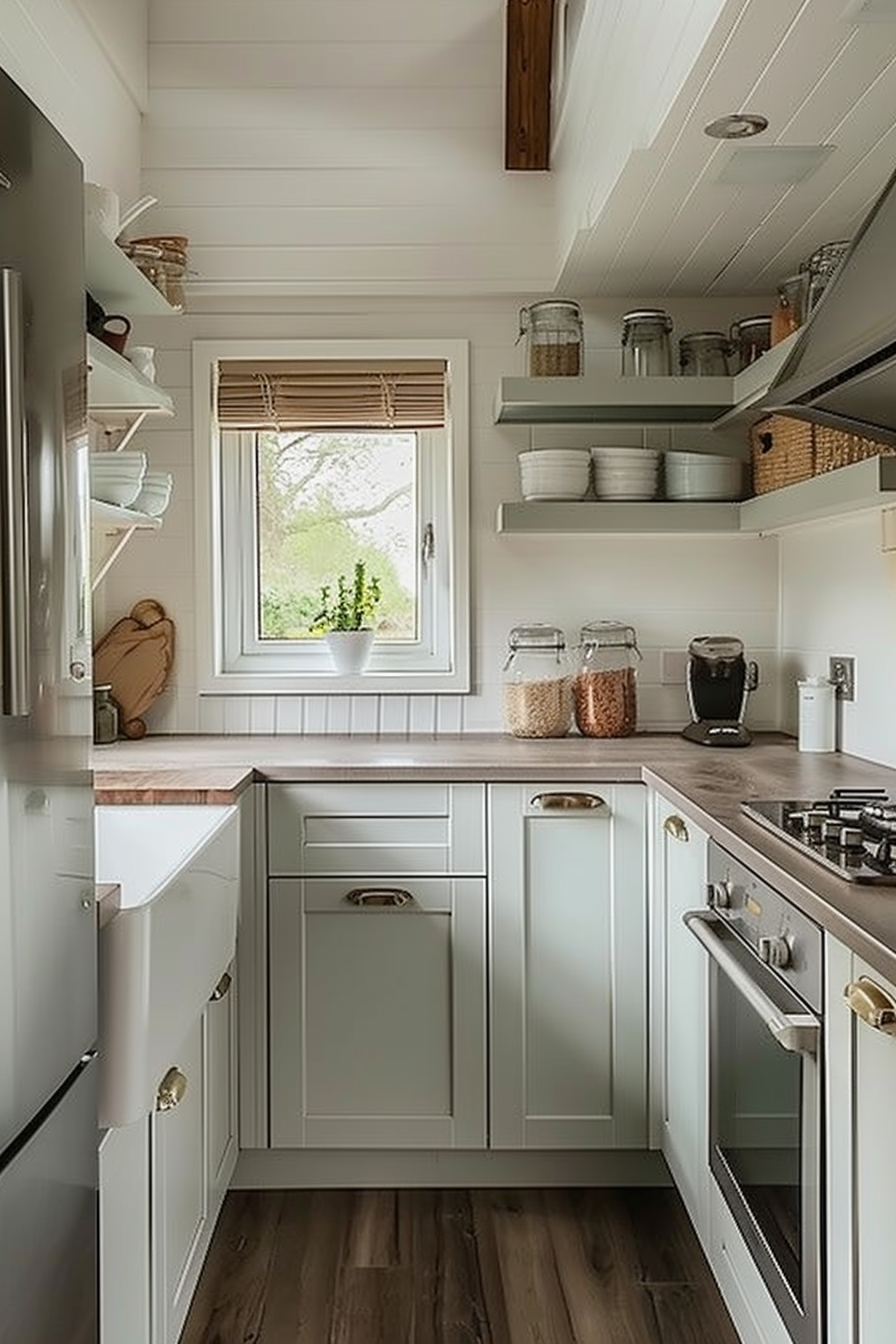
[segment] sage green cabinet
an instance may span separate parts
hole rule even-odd
[[[492,1148],[597,1149],[647,1146],[647,947],[645,834],[645,788],[636,784],[586,786],[547,782],[533,785],[496,784],[489,787],[491,1142]]]
[[[685,912],[705,904],[708,835],[659,793],[653,794],[651,860],[654,939],[653,964],[652,1063],[659,1120],[659,1144],[697,1233],[706,1245],[708,1234],[708,958],[682,921]]]

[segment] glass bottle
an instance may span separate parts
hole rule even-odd
[[[519,336],[527,335],[527,363],[529,376],[578,376],[584,373],[583,344],[583,323],[581,309],[577,303],[567,300],[552,300],[537,303],[520,309],[519,319],[520,327]]]
[[[574,681],[574,704],[576,724],[580,733],[589,737],[612,738],[629,736],[635,732],[637,721],[636,661],[641,659],[635,629],[619,621],[601,621],[584,625],[580,633],[579,666]]]
[[[670,336],[673,326],[671,317],[662,309],[643,309],[629,312],[623,316],[621,372],[623,376],[667,376],[672,374],[672,357]]]
[[[732,323],[729,331],[732,372],[738,373],[750,365],[770,348],[772,319],[770,314],[766,314],[740,319]]]
[[[506,730],[514,736],[529,738],[563,737],[570,730],[573,718],[572,681],[563,630],[543,623],[511,628],[509,636],[509,652],[503,668],[503,713]]]
[[[119,729],[119,713],[117,704],[112,698],[112,685],[96,685],[93,690],[94,702],[94,722],[93,739],[95,744],[107,744],[117,741]]]
[[[730,347],[728,339],[723,332],[715,331],[703,331],[688,334],[681,337],[679,343],[679,362],[681,375],[687,376],[724,377],[729,375],[728,358]]]
[[[805,310],[808,279],[806,271],[781,280],[778,284],[778,298],[776,306],[772,313],[771,332],[771,345],[773,346],[784,339],[803,324],[806,314]]]

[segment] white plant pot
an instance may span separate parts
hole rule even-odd
[[[364,671],[369,660],[374,638],[374,631],[369,628],[355,631],[330,631],[325,638],[335,671],[339,675],[357,675]]]

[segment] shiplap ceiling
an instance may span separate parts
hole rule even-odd
[[[504,170],[504,1],[479,0],[150,0],[150,101],[145,122],[144,187],[161,202],[141,223],[150,231],[189,234],[193,289],[199,292],[401,295],[533,294],[626,295],[767,293],[822,241],[850,236],[896,165],[896,0],[567,0],[557,0],[558,20],[578,35],[574,46],[558,30],[554,153],[550,173]],[[731,181],[741,166],[731,159],[776,146],[826,148],[804,181]],[[714,117],[743,109],[767,115],[770,129],[753,142],[715,142],[701,130]],[[677,37],[660,40],[659,12]],[[783,176],[773,155],[768,178]]]

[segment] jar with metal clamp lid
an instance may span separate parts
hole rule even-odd
[[[578,376],[584,373],[583,344],[583,321],[580,307],[576,302],[560,299],[539,302],[520,309],[519,320],[520,326],[518,339],[526,334],[528,376]]]
[[[119,709],[112,695],[112,684],[94,685],[93,696],[94,701],[93,716],[93,742],[98,745],[112,743],[117,740],[119,733]]]
[[[805,308],[806,319],[811,315],[821,298],[828,284],[839,267],[850,246],[850,240],[838,240],[823,244],[813,252],[809,258],[802,264],[801,269],[808,277],[807,282]]]
[[[673,327],[672,319],[664,310],[652,309],[632,310],[624,316],[621,342],[622,356],[621,372],[623,376],[667,376],[672,374],[671,334]]]
[[[679,361],[681,374],[685,376],[718,377],[725,377],[729,375],[728,358],[730,343],[725,334],[719,331],[700,331],[681,336],[679,343]]]
[[[530,738],[562,737],[571,729],[573,716],[572,681],[563,630],[544,624],[513,627],[509,635],[509,652],[503,668],[503,711],[506,730],[514,736]]]
[[[637,719],[636,662],[642,659],[633,627],[617,621],[601,621],[584,625],[580,633],[579,666],[574,681],[574,704],[576,724],[580,733],[592,737],[612,738],[632,735],[636,731]]]

